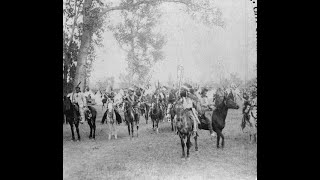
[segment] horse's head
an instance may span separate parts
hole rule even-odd
[[[224,105],[229,109],[239,109],[239,105],[235,102],[233,96],[231,97],[229,93],[229,96],[226,96],[225,94],[223,101]]]
[[[64,109],[65,111],[66,109],[66,111],[71,109],[71,102],[70,98],[69,98],[65,96],[64,95],[63,103],[64,107],[63,105]]]
[[[181,120],[181,119],[183,115],[183,104],[179,101],[175,104],[174,109],[176,113],[177,119],[177,120]]]

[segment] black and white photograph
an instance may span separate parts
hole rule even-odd
[[[63,176],[64,180],[192,180],[257,180],[257,21],[257,0],[63,0],[63,120]]]

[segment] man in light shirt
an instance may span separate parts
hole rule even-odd
[[[80,87],[78,86],[76,87],[76,91],[77,92],[73,93],[71,102],[78,105],[80,114],[80,123],[83,124],[85,120],[85,117],[84,112],[89,109],[87,109],[87,104],[86,99],[84,95],[80,90]]]

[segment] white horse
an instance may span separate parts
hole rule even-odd
[[[109,141],[111,138],[113,134],[116,140],[117,138],[117,129],[116,116],[114,110],[113,104],[110,100],[107,105],[107,119],[108,133],[108,137]]]

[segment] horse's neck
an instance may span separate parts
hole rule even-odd
[[[226,105],[224,105],[216,109],[218,111],[216,111],[219,116],[223,118],[221,119],[224,119],[225,120],[227,115],[228,109]]]

